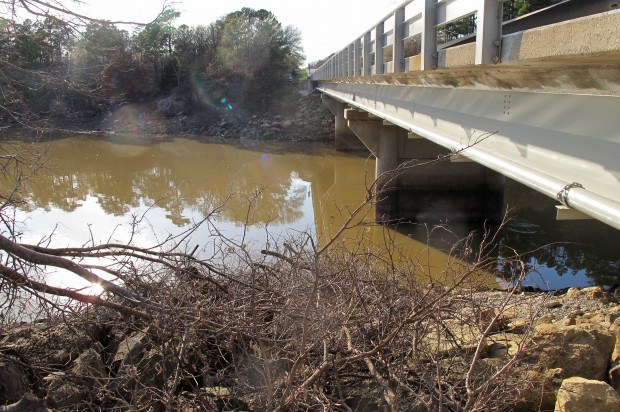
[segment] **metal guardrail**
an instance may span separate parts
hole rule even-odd
[[[560,0],[554,4],[531,14],[503,22],[504,18],[512,18],[503,13],[504,3],[511,7],[511,0],[407,0],[344,48],[335,54],[313,73],[312,80],[325,80],[341,77],[351,77],[434,69],[439,65],[438,58],[441,50],[456,44],[474,40],[476,44],[474,65],[496,64],[500,60],[502,34],[512,33],[516,30],[520,30],[615,9],[620,6],[616,0]],[[459,29],[455,32],[449,32],[454,27]]]
[[[339,77],[350,77],[377,74],[396,73],[412,70],[425,70],[437,68],[437,27],[454,22],[469,16],[476,16],[476,45],[475,64],[491,64],[499,61],[502,18],[502,0],[407,0],[353,42],[333,56],[314,72],[313,80],[324,80]],[[420,52],[418,56],[405,57],[404,52],[407,44],[415,43]]]

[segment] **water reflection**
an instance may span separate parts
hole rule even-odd
[[[620,232],[595,220],[571,221],[556,221],[556,208],[557,202],[516,182],[507,179],[504,192],[505,207],[508,211],[509,220],[501,232],[493,252],[498,260],[498,283],[505,287],[511,278],[513,268],[502,260],[518,252],[530,273],[525,280],[525,285],[544,290],[559,290],[571,287],[581,287],[591,285],[614,287],[620,285]],[[429,243],[438,250],[448,250],[454,243],[472,231],[476,231],[478,243],[484,231],[498,231],[498,225],[460,225],[450,224],[445,230],[437,229],[430,231],[423,225],[403,225],[395,229],[400,233],[419,239],[429,239]]]
[[[224,204],[221,213],[223,219],[243,223],[248,217],[250,224],[265,223],[287,224],[302,218],[300,209],[306,194],[303,188],[292,186],[296,170],[312,168],[311,163],[320,161],[317,156],[287,156],[275,153],[254,151],[222,144],[206,144],[182,138],[156,144],[139,144],[135,142],[69,138],[46,143],[50,168],[28,183],[27,200],[32,207],[46,209],[57,208],[67,211],[75,211],[91,196],[95,196],[104,213],[120,216],[125,215],[143,202],[148,206],[155,204],[166,211],[171,222],[178,227],[189,223],[188,210],[198,211],[205,215]],[[249,199],[254,199],[261,204],[252,210],[251,216],[245,216]]]
[[[326,145],[238,142],[234,145],[177,138],[156,142],[139,138],[124,137],[111,140],[84,138],[67,138],[40,143],[47,151],[48,167],[26,183],[25,201],[17,217],[26,221],[27,232],[23,241],[35,242],[53,231],[56,245],[82,244],[92,237],[98,242],[110,240],[126,241],[131,231],[128,222],[140,218],[146,224],[134,237],[134,242],[144,245],[158,243],[170,233],[178,233],[189,224],[210,216],[220,233],[230,237],[243,236],[262,247],[274,237],[308,231],[325,244],[340,228],[342,223],[365,198],[367,186],[374,176],[374,160],[365,155],[335,152]],[[503,233],[495,252],[500,257],[515,249],[522,252],[540,249],[527,257],[527,263],[542,274],[544,279],[534,273],[529,280],[537,286],[555,288],[596,283],[608,285],[618,283],[620,233],[595,222],[555,222],[553,201],[509,181],[506,191],[506,204],[515,208],[517,219]],[[390,249],[418,263],[422,276],[435,277],[445,269],[450,258],[448,252],[456,240],[467,235],[471,230],[484,231],[482,227],[450,225],[450,231],[435,230],[429,240],[429,230],[425,225],[400,226],[393,230],[369,224],[373,214],[371,208],[362,208],[353,223],[360,224],[348,231],[340,247],[364,252],[373,245]],[[193,240],[207,257],[217,254],[213,230],[201,229]],[[486,274],[483,282],[489,286],[497,286],[495,274]],[[11,188],[12,181],[1,182],[3,194]]]
[[[201,228],[192,238],[207,259],[218,255],[217,238],[220,234],[230,238],[244,238],[243,242],[255,243],[258,250],[275,238],[307,232],[318,237],[322,246],[336,234],[346,220],[363,201],[374,175],[375,161],[364,154],[349,154],[337,152],[325,145],[237,142],[233,144],[176,139],[154,143],[132,138],[109,140],[82,138],[66,138],[41,143],[47,152],[49,168],[40,171],[35,179],[29,180],[23,194],[25,202],[18,218],[26,221],[23,241],[35,242],[53,231],[55,245],[81,244],[94,237],[93,241],[126,241],[131,235],[130,221],[139,220],[144,223],[133,239],[141,246],[159,243],[170,233],[178,233],[191,223],[210,217],[215,227]],[[371,224],[374,214],[369,206],[359,211],[338,247],[365,253],[382,253],[390,245],[393,255],[401,254],[425,268],[417,275],[434,277],[447,267],[448,257],[445,253],[429,248],[425,241],[417,241],[392,230]],[[11,182],[5,181],[1,190],[7,191]]]
[[[508,250],[515,249],[521,252],[536,251],[525,255],[526,263],[534,271],[528,280],[531,285],[552,290],[575,286],[594,285],[617,286],[620,282],[620,231],[594,220],[556,222],[555,217],[555,206],[557,202],[529,189],[524,190],[522,186],[509,180],[506,187],[506,203],[514,209],[514,219],[507,227],[500,242],[500,254],[506,254]]]

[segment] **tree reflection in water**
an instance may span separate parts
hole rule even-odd
[[[120,220],[110,220],[109,215],[125,219],[127,215],[158,211],[163,216],[152,219],[151,227],[181,228],[208,215],[219,207],[213,219],[230,232],[251,225],[258,231],[265,231],[308,230],[320,236],[332,235],[349,209],[363,201],[365,186],[373,172],[375,162],[365,157],[334,152],[325,145],[304,145],[239,142],[235,144],[178,139],[156,142],[125,136],[111,139],[67,138],[40,143],[48,152],[48,167],[26,182],[22,212],[42,211],[50,219],[66,219],[86,227],[94,221],[105,221],[110,231]],[[592,283],[610,286],[620,283],[620,232],[594,221],[576,222],[555,222],[555,201],[508,180],[505,195],[506,206],[512,208],[513,219],[502,232],[495,251],[500,258],[514,249],[524,254],[524,261],[534,270],[527,281],[538,287],[555,289]],[[399,244],[406,244],[408,254],[426,253],[428,231],[423,225],[403,226],[390,234]],[[446,258],[443,252],[471,230],[483,231],[483,227],[451,225],[450,232],[434,230],[432,259],[436,262]],[[352,246],[359,247],[359,240],[385,237],[384,229],[366,227],[348,237]],[[499,278],[507,278],[511,267],[499,265]],[[95,202],[108,217],[94,217]],[[427,265],[438,270],[442,264]],[[46,226],[40,237],[51,230]],[[72,239],[79,243],[85,239]]]

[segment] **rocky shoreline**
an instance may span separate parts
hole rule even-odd
[[[288,99],[289,103],[286,109],[262,114],[247,114],[242,111],[200,106],[186,101],[184,97],[172,95],[150,104],[130,104],[120,107],[106,115],[94,129],[102,133],[165,136],[182,135],[196,137],[205,137],[225,139],[238,139],[322,142],[333,141],[334,117],[322,103],[319,93],[294,93]]]
[[[597,286],[581,289],[569,289],[564,295],[552,296],[546,293],[523,293],[511,295],[507,292],[497,291],[479,292],[465,301],[478,304],[481,322],[493,326],[484,340],[480,330],[472,330],[457,321],[446,321],[458,347],[465,354],[479,349],[479,367],[505,361],[519,351],[523,352],[521,373],[513,379],[529,380],[519,395],[520,401],[503,409],[518,411],[607,412],[620,411],[620,305],[615,296]],[[0,332],[0,406],[0,412],[75,410],[76,405],[106,401],[90,399],[92,390],[110,395],[124,393],[123,384],[134,389],[133,396],[141,396],[139,386],[164,388],[165,381],[164,370],[170,370],[165,352],[174,348],[165,344],[155,329],[129,325],[110,327],[108,322],[114,315],[105,311],[94,310],[89,315],[70,320],[18,325]],[[224,408],[243,407],[229,388],[221,384],[209,385],[206,381],[204,391]],[[453,351],[456,346],[452,343],[439,351]],[[463,307],[454,312],[466,312],[468,308]],[[452,363],[459,358],[450,357]]]
[[[567,412],[588,411],[593,412],[620,411],[620,306],[616,297],[599,287],[571,288],[562,295],[554,296],[544,293],[524,294],[516,296],[515,303],[500,316],[505,328],[504,332],[496,335],[491,346],[497,345],[505,351],[515,350],[523,340],[523,333],[531,328],[531,334],[527,339],[531,353],[525,361],[528,366],[527,374],[532,383],[530,390],[522,393],[522,403],[514,410],[527,411],[558,411]],[[492,305],[501,299],[501,292],[491,292],[487,297]],[[534,310],[538,311],[533,318],[525,316]]]
[[[318,142],[331,142],[334,138],[334,115],[322,104],[320,94],[294,90],[288,97],[284,108],[269,110],[261,114],[249,114],[241,110],[231,110],[221,107],[215,107],[197,103],[183,94],[175,94],[149,102],[138,102],[119,105],[103,115],[86,119],[49,119],[41,125],[18,126],[4,127],[1,139],[14,139],[29,140],[52,139],[69,135],[84,135],[96,137],[117,136],[143,137],[148,140],[154,141],[180,136],[198,139],[221,140],[243,139],[261,141]]]

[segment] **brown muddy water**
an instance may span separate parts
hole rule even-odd
[[[37,150],[45,151],[46,167],[27,181],[23,195],[24,203],[14,210],[22,242],[36,243],[53,233],[50,244],[56,247],[77,246],[90,242],[130,242],[139,246],[155,245],[209,216],[209,222],[196,230],[187,244],[196,245],[204,258],[217,259],[221,253],[217,241],[222,235],[257,250],[307,232],[324,243],[340,228],[344,219],[363,202],[374,174],[375,160],[366,153],[341,153],[321,143],[220,142],[175,138],[156,141],[150,139],[126,137],[100,139],[81,137],[62,138],[32,144]],[[611,286],[620,282],[620,233],[597,222],[555,222],[553,201],[513,182],[506,182],[505,204],[512,209],[512,218],[497,242],[498,272],[487,274],[485,282],[490,286],[505,285],[501,274],[509,269],[501,265],[501,257],[513,249],[524,253],[523,258],[532,272],[527,281],[531,285],[552,290],[573,286],[596,284]],[[372,210],[363,207],[356,229],[344,233],[347,240],[338,247],[370,248],[394,244],[403,254],[420,263],[427,275],[433,276],[444,268],[449,260],[448,251],[456,241],[472,230],[482,231],[483,227],[452,225],[447,215],[448,231],[421,224],[384,228],[371,224]],[[58,273],[53,283],[76,286]],[[7,178],[0,188],[4,194],[14,183]]]

